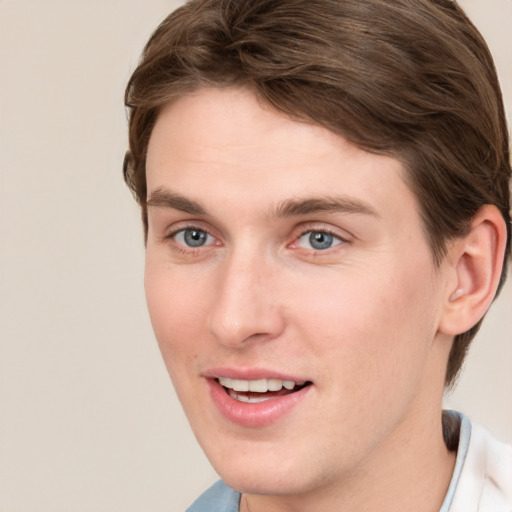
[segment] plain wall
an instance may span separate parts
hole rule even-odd
[[[143,296],[143,246],[138,210],[122,180],[121,167],[126,145],[126,117],[123,105],[123,89],[145,41],[160,20],[180,2],[158,0],[143,1],[0,0],[0,301],[0,512],[79,512],[180,511],[216,477],[194,439],[172,389],[151,330]],[[506,440],[512,442],[512,279],[494,306],[474,346],[458,388],[446,403],[462,410]],[[510,113],[512,96],[512,32],[512,2],[508,0],[466,0],[462,3],[486,37],[495,55]]]

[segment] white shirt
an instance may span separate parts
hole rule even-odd
[[[461,414],[461,424],[459,442],[456,464],[448,492],[440,512],[512,512],[512,446],[503,443],[494,438],[486,429],[478,425],[472,425],[469,419]]]

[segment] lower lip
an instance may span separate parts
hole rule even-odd
[[[212,400],[223,416],[232,422],[247,427],[261,427],[270,425],[278,421],[286,415],[300,402],[305,398],[312,386],[311,384],[297,391],[284,396],[271,398],[263,402],[251,403],[241,402],[230,397],[217,380],[211,379],[207,379],[210,389]]]

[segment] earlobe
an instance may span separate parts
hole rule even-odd
[[[446,294],[447,298],[444,305],[442,317],[440,324],[440,331],[446,334],[453,335],[461,334],[475,325],[484,315],[493,300],[500,280],[507,237],[505,221],[497,208],[492,205],[485,205],[477,213],[473,219],[468,233],[462,238],[456,240],[449,249],[449,260],[453,270],[454,279],[449,282]]]

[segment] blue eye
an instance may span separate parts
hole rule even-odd
[[[187,228],[179,231],[173,235],[176,241],[181,244],[193,248],[197,248],[212,243],[213,237],[203,230],[192,228]]]
[[[341,238],[327,232],[323,231],[308,231],[302,235],[299,239],[299,246],[305,248],[311,248],[320,251],[328,249],[337,245],[342,242]]]

